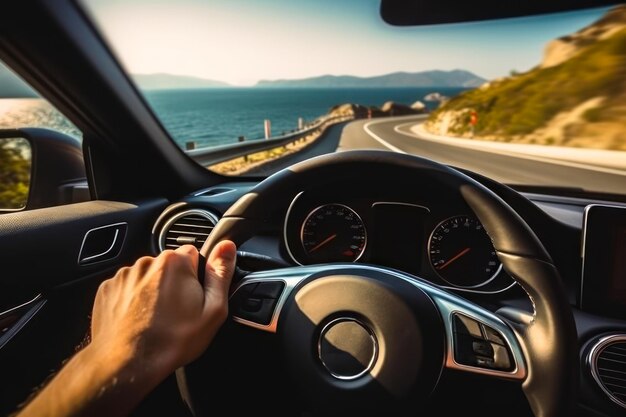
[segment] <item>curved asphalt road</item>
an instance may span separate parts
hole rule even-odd
[[[495,180],[509,184],[529,184],[541,186],[569,187],[620,194],[626,193],[626,172],[604,169],[600,167],[576,165],[558,161],[552,161],[527,158],[519,155],[495,153],[422,139],[409,128],[424,119],[423,115],[369,120],[359,120],[348,124],[343,130],[339,144],[339,150],[360,149],[381,149],[421,156],[446,164],[478,172]]]
[[[248,174],[265,176],[298,162],[323,154],[352,149],[377,149],[417,155],[456,167],[471,170],[506,184],[528,184],[538,186],[575,188],[608,193],[626,194],[626,172],[554,160],[539,159],[516,154],[507,154],[490,152],[482,149],[475,149],[424,139],[410,130],[410,127],[424,120],[424,116],[406,116],[380,119],[353,121],[332,126],[315,142],[298,152],[260,166],[252,170]]]

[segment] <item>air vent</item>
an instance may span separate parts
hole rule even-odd
[[[191,209],[179,213],[166,222],[159,236],[159,247],[160,251],[168,249],[175,249],[185,244],[191,244],[200,249],[219,220],[215,215],[205,210],[199,209]]]
[[[588,361],[591,368],[591,372],[593,377],[602,390],[610,399],[621,407],[626,408],[626,334],[613,334],[615,335],[605,336],[598,340],[589,352]]]

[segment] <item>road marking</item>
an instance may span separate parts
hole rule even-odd
[[[393,151],[399,153],[404,154],[408,153],[396,147],[383,139],[371,131],[369,127],[370,125],[377,124],[384,122],[390,122],[387,120],[382,121],[374,121],[366,123],[363,128],[367,134],[384,146]]]
[[[403,123],[394,126],[394,132],[420,140],[424,140],[437,143],[448,146],[454,146],[460,148],[465,148],[483,152],[507,156],[522,159],[526,159],[546,163],[580,169],[605,173],[615,175],[626,176],[626,171],[574,162],[533,155],[518,153],[520,152],[499,150],[477,146],[469,143],[465,144],[461,144],[446,142],[439,140],[418,135],[412,132],[401,131],[401,128],[409,125],[413,126],[419,123]]]

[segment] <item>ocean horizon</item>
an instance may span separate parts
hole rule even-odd
[[[428,94],[437,92],[445,96],[452,97],[468,89],[447,87],[407,88],[327,88],[228,87],[220,88],[157,90],[149,90],[143,92],[148,102],[178,145],[184,148],[186,142],[192,141],[196,143],[196,147],[209,147],[239,142],[238,137],[243,136],[248,140],[264,139],[264,120],[270,119],[273,137],[289,132],[297,128],[298,119],[302,118],[306,122],[310,122],[326,114],[335,105],[350,103],[380,107],[387,101],[410,105],[417,101],[423,102],[429,110],[435,109],[440,103],[425,101],[424,97]]]
[[[450,98],[468,89],[446,87],[434,88],[331,88],[230,87],[224,88],[153,90],[143,92],[149,104],[177,144],[184,149],[186,142],[193,141],[198,148],[236,143],[241,135],[248,140],[258,140],[264,138],[264,119],[271,120],[272,138],[297,129],[299,117],[308,123],[328,113],[333,106],[348,103],[380,107],[388,101],[409,105],[419,100],[431,111],[440,104],[435,101],[425,101],[424,97],[428,94],[437,92]],[[1,98],[0,103],[0,128],[43,127],[59,131],[80,139],[83,135],[76,127],[43,98]]]

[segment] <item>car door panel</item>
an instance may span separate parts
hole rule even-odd
[[[168,202],[163,198],[130,203],[109,201],[94,201],[0,215],[0,364],[4,381],[0,387],[0,414],[4,415],[12,411],[19,402],[25,399],[32,388],[40,384],[70,356],[86,337],[89,324],[89,316],[95,293],[101,281],[110,277],[121,267],[132,264],[138,257],[151,254],[151,230],[155,220]],[[88,243],[99,236],[102,242]]]

